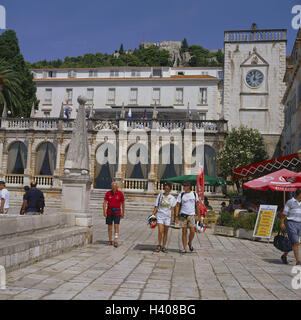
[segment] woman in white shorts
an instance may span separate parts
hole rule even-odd
[[[170,194],[171,188],[171,184],[167,183],[164,186],[164,194],[159,194],[156,200],[153,215],[155,215],[157,219],[158,231],[158,244],[156,252],[160,252],[162,247],[162,252],[167,253],[166,245],[167,239],[168,231],[171,221],[171,219],[174,220],[174,209],[176,205],[176,199]],[[163,248],[161,245],[163,237]]]

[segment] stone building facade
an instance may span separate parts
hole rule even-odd
[[[224,49],[225,53],[224,72],[224,93],[223,110],[224,118],[229,121],[229,129],[242,125],[258,129],[263,136],[265,141],[268,154],[271,157],[278,152],[275,148],[279,141],[282,130],[284,124],[283,107],[282,99],[285,92],[286,86],[283,80],[286,67],[286,30],[275,29],[265,30],[257,30],[255,24],[252,30],[226,31],[225,36]]]
[[[286,73],[284,79],[287,86],[287,89],[283,98],[283,103],[285,107],[284,111],[284,115],[285,121],[282,136],[281,144],[282,154],[286,155],[294,153],[301,149],[301,80],[301,29],[299,29],[292,51],[290,56],[287,57],[287,66]]]
[[[158,119],[148,120],[107,120],[87,119],[90,162],[90,174],[93,181],[92,188],[105,189],[109,188],[112,181],[116,180],[120,182],[124,190],[140,192],[142,191],[154,193],[162,189],[160,179],[172,174],[180,175],[197,173],[198,166],[203,163],[207,175],[216,176],[215,159],[216,152],[222,147],[227,133],[227,122],[222,120],[216,121],[196,121],[185,118],[181,121],[167,121]],[[5,180],[10,188],[20,188],[34,180],[38,182],[39,187],[58,191],[62,188],[61,178],[64,173],[64,166],[75,120],[57,119],[12,119],[2,118],[0,133],[0,154],[1,166],[0,179]],[[207,186],[206,193],[217,193],[215,187]],[[168,153],[171,160],[166,162],[162,161],[162,155]],[[130,148],[134,156],[135,160],[130,160]]]

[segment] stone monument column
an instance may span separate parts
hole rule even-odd
[[[118,162],[117,171],[115,177],[116,181],[122,186],[123,179],[125,178],[125,173],[127,161],[127,145],[128,147],[127,140],[127,121],[125,120],[120,120],[119,123],[119,137]]]
[[[64,174],[62,177],[62,209],[63,213],[70,214],[71,221],[75,223],[78,226],[85,226],[90,228],[90,237],[89,242],[92,242],[92,213],[90,213],[89,208],[90,195],[92,180],[89,173],[90,169],[89,164],[89,149],[87,129],[86,125],[85,104],[87,102],[87,98],[79,96],[78,101],[79,105],[78,112],[72,134],[72,136],[64,168]]]

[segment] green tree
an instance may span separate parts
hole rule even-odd
[[[224,52],[223,54],[222,50],[219,49],[217,53],[216,54],[217,60],[220,65],[223,65],[224,63]]]
[[[153,45],[147,48],[145,48],[142,46],[140,46],[139,50],[135,50],[133,54],[136,55],[144,66],[171,66],[170,55],[168,51],[166,50],[162,50],[157,47]]]
[[[0,112],[2,116],[2,114],[5,103],[14,118],[22,114],[22,106],[21,102],[23,93],[21,87],[21,81],[19,77],[19,74],[11,69],[4,60],[0,60]]]
[[[122,43],[119,50],[119,58],[114,57],[114,54],[99,53],[93,54],[85,54],[84,56],[72,57],[66,57],[64,61],[60,60],[48,61],[45,60],[36,62],[30,65],[32,69],[47,68],[79,68],[77,67],[87,68],[107,66],[172,66],[175,61],[171,61],[170,53],[166,50],[162,50],[156,46],[151,46],[147,48],[141,45],[131,53],[126,54]],[[201,46],[197,45],[188,46],[186,37],[182,42],[181,52],[189,51],[191,57],[189,65],[193,67],[206,66],[222,66],[224,58],[223,52],[220,50],[214,54]],[[178,66],[181,61],[176,61]]]
[[[123,44],[120,45],[119,54],[122,55],[124,54],[124,48]]]
[[[20,116],[29,117],[33,104],[36,106],[38,105],[38,101],[36,97],[36,86],[33,80],[33,77],[28,68],[28,66],[25,62],[23,56],[20,51],[18,40],[16,34],[13,30],[6,30],[0,37],[0,59],[2,59],[9,65],[11,69],[17,73],[20,80],[20,100],[22,103],[21,109],[18,109],[18,114],[15,114],[15,116]]]
[[[260,134],[258,130],[245,127],[240,127],[238,128],[234,128],[229,134],[226,140],[225,144],[223,148],[219,153],[217,157],[217,165],[224,177],[232,176],[233,171],[235,168],[266,160],[267,156],[262,135]]]
[[[182,42],[181,48],[183,52],[185,52],[189,50],[189,47],[188,42],[186,38],[184,38],[184,40]]]

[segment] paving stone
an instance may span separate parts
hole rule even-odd
[[[64,283],[64,280],[57,280],[55,279],[49,278],[47,279],[46,279],[40,283],[34,286],[33,288],[35,289],[46,290],[50,291],[55,289]]]
[[[79,292],[74,292],[68,291],[70,292],[60,292],[50,293],[50,294],[43,297],[42,300],[69,300],[73,298]]]
[[[48,294],[48,291],[36,289],[30,289],[23,291],[17,295],[16,294],[13,298],[13,300],[36,300]]]
[[[113,292],[107,291],[84,290],[73,298],[73,300],[107,300],[112,296]]]
[[[144,300],[168,300],[169,298],[169,294],[165,294],[157,293],[159,294],[153,293],[143,293],[141,299]]]
[[[100,244],[81,247],[55,257],[40,261],[30,266],[11,272],[7,272],[7,290],[0,290],[0,300],[14,299],[75,300],[166,300],[170,299],[179,300],[237,300],[248,299],[263,300],[278,299],[301,300],[301,291],[291,289],[292,267],[279,264],[279,252],[271,245],[245,240],[216,236],[212,234],[212,230],[208,228],[206,233],[197,234],[194,241],[195,253],[184,255],[172,250],[167,254],[157,254],[152,251],[137,248],[155,248],[157,234],[146,229],[144,219],[137,217],[134,224],[132,219],[123,221],[122,230],[120,236],[121,244],[117,250],[105,246]],[[169,235],[169,249],[178,249],[176,243],[180,243],[181,233],[171,228]],[[102,219],[103,223],[96,226],[98,234],[107,239],[106,226]]]

